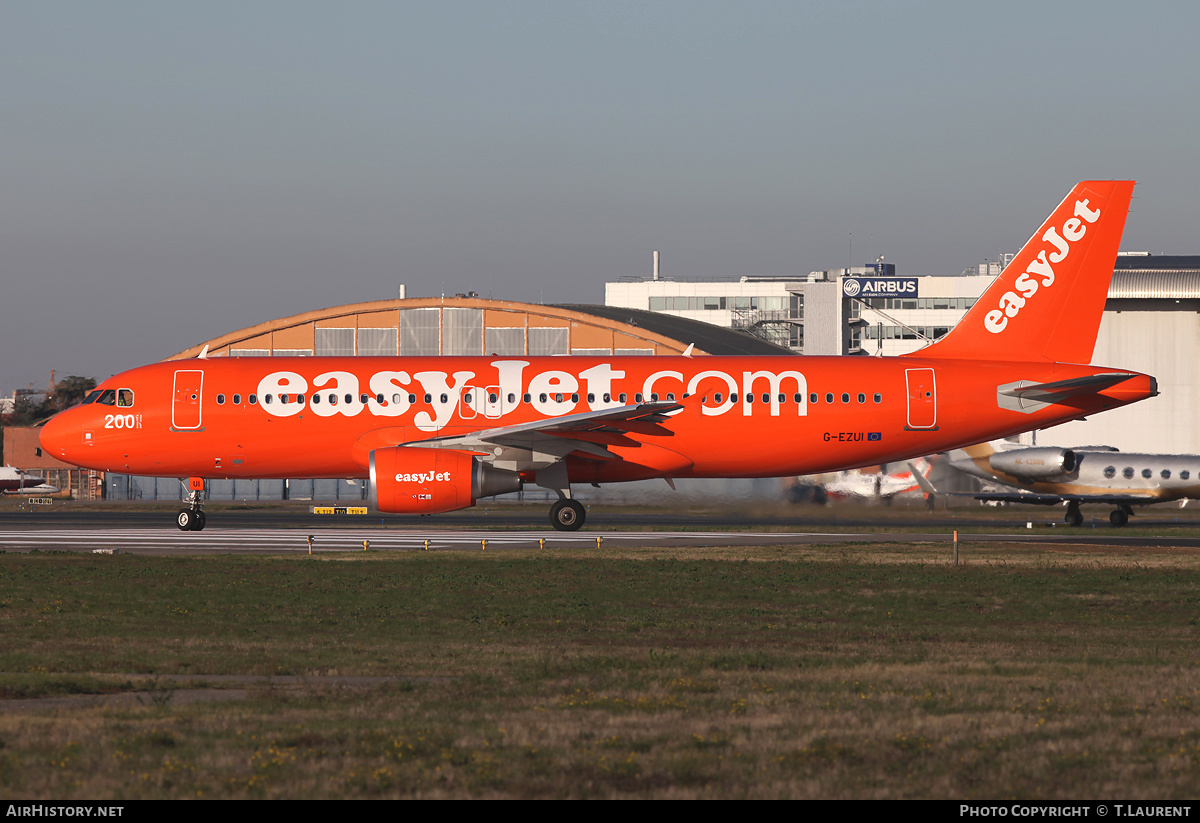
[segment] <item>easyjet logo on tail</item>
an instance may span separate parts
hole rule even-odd
[[[1085,236],[1088,225],[1095,224],[1102,211],[1089,209],[1089,200],[1076,200],[1074,207],[1074,216],[1065,221],[1060,230],[1052,226],[1040,238],[1048,244],[1013,282],[1014,291],[1007,291],[999,298],[998,307],[987,312],[984,321],[985,330],[995,334],[1002,332],[1008,324],[1009,319],[1017,317],[1023,307],[1042,288],[1049,288],[1055,281],[1053,265],[1065,261],[1073,245]]]

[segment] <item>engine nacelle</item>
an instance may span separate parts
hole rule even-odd
[[[379,511],[393,513],[440,513],[474,506],[478,498],[520,490],[522,484],[518,473],[497,469],[468,453],[430,448],[397,446],[371,451],[369,462],[370,477],[369,486],[370,504]]]
[[[1069,449],[1045,448],[1040,447],[993,453],[988,459],[992,469],[1025,479],[1050,479],[1072,474],[1076,469],[1078,464],[1075,452]]]

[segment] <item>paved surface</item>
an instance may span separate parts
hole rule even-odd
[[[952,542],[952,533],[877,532],[868,530],[852,533],[738,531],[665,531],[581,532],[573,533],[470,529],[383,530],[379,529],[333,528],[310,532],[301,529],[209,528],[201,532],[182,532],[173,528],[125,528],[69,529],[33,528],[0,531],[0,551],[54,550],[148,554],[263,554],[362,551],[424,551],[427,543],[430,551],[500,551],[563,547],[600,548],[825,544],[873,542]],[[1200,548],[1200,538],[1163,536],[1123,536],[1113,530],[1098,531],[1061,529],[1050,535],[1045,529],[1015,534],[963,534],[963,542],[1030,542],[1137,548],[1165,547]]]

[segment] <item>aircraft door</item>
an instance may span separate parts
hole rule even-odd
[[[172,430],[199,430],[202,425],[202,396],[203,370],[176,370],[174,378],[174,389],[172,409]]]
[[[919,369],[906,369],[907,399],[907,430],[936,430],[937,414],[936,382],[934,370],[929,367]]]

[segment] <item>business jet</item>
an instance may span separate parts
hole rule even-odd
[[[31,493],[46,494],[58,493],[59,489],[47,483],[42,477],[30,474],[18,468],[4,466],[0,468],[0,493],[7,494],[27,494]]]
[[[1133,514],[1133,507],[1177,500],[1200,499],[1200,455],[1183,455],[1123,453],[1109,447],[1087,447],[1067,449],[1054,447],[1026,447],[1007,442],[999,441],[974,445],[950,452],[949,465],[962,472],[1023,491],[966,493],[979,500],[1044,505],[1067,504],[1065,522],[1073,526],[1083,525],[1080,504],[1094,503],[1114,506],[1109,518],[1113,526],[1123,526]]]
[[[1153,377],[1121,369],[1089,365],[1133,189],[1133,181],[1090,181],[1077,184],[953,331],[919,352],[902,357],[401,357],[209,358],[151,364],[116,375],[44,426],[40,443],[49,454],[73,464],[110,472],[188,478],[189,502],[176,516],[180,530],[203,529],[202,497],[207,478],[363,478],[373,507],[385,513],[428,514],[468,508],[484,497],[517,491],[530,482],[557,493],[549,518],[556,530],[580,529],[586,511],[572,495],[572,486],[648,479],[761,477],[814,474],[902,460],[1054,425],[1156,395]]]

